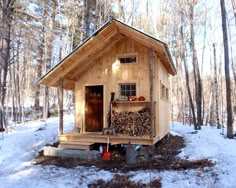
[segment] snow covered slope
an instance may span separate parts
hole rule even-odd
[[[4,136],[4,140],[0,140],[0,188],[24,188],[29,187],[38,188],[45,187],[43,188],[86,187],[90,183],[98,179],[103,179],[106,181],[112,178],[114,174],[108,171],[98,169],[94,167],[80,167],[69,169],[52,166],[35,166],[31,164],[31,160],[35,157],[40,149],[46,144],[57,141],[58,127],[58,118],[52,118],[47,121],[46,127],[43,122],[36,122],[23,125],[19,125],[10,133]],[[222,131],[215,128],[206,127],[194,134],[193,127],[188,126],[184,126],[179,123],[173,123],[171,127],[172,134],[177,134],[183,136],[186,141],[186,146],[179,155],[183,159],[197,159],[208,158],[217,164],[212,168],[207,168],[195,170],[175,171],[158,171],[152,170],[130,172],[127,174],[132,175],[132,180],[147,183],[156,178],[161,178],[161,182],[163,187],[177,188],[182,187],[216,187],[236,188],[236,139],[231,140],[225,138],[220,134]],[[68,115],[65,119],[65,128],[67,132],[72,129],[74,117]],[[40,128],[45,128],[45,130],[37,131]]]
[[[39,121],[29,123],[22,125],[17,125],[13,130],[13,131],[5,135],[3,140],[0,140],[0,177],[4,174],[8,174],[20,170],[29,164],[32,159],[36,156],[41,148],[47,144],[52,143],[57,141],[58,131],[58,118],[49,118],[46,123]],[[65,116],[64,125],[65,132],[66,132],[72,129],[73,125],[74,116]]]

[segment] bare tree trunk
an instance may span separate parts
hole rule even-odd
[[[90,0],[86,0],[85,3],[86,1],[85,16],[85,34],[84,39],[88,38],[90,34],[90,21],[91,17],[90,19],[91,4]]]
[[[52,48],[53,38],[55,26],[55,21],[57,6],[57,2],[58,1],[54,0],[52,2],[52,10],[49,23],[49,31],[47,39],[47,46],[46,63],[46,73],[51,68],[52,52]],[[47,118],[49,113],[48,114],[49,108],[49,89],[46,85],[45,88],[45,94],[44,103],[43,118],[45,119]]]
[[[110,17],[113,16],[113,1],[109,0],[96,0],[96,16],[97,14],[96,21],[96,29],[101,26],[108,20],[109,20]]]
[[[11,118],[12,121],[16,121],[16,117],[15,102],[15,92],[12,90],[14,89],[13,84],[14,84],[13,79],[14,81],[13,77],[14,73],[13,74],[14,67],[9,70],[10,83],[11,97],[12,101]]]
[[[221,7],[222,21],[222,28],[224,47],[224,53],[225,69],[226,87],[226,93],[227,111],[227,138],[229,138],[233,139],[233,122],[232,113],[231,94],[231,89],[229,63],[229,59],[228,40],[227,32],[226,19],[226,15],[225,2],[224,0],[220,0]]]
[[[189,102],[192,114],[193,122],[195,128],[197,124],[196,119],[195,110],[192,97],[191,90],[190,91],[189,75],[188,68],[186,60],[184,53],[185,50],[184,45],[183,27],[183,26],[181,23],[181,29],[180,28],[181,38],[182,44],[181,53],[184,61],[184,65],[186,80],[186,85],[189,98]],[[183,22],[183,12],[181,18],[181,22],[182,24]],[[190,118],[190,113],[189,116]],[[191,120],[190,121],[191,123]]]
[[[14,72],[13,77],[14,75],[14,80],[15,90],[14,90],[16,95],[17,109],[18,118],[18,122],[21,122],[21,117],[22,111],[21,100],[20,83],[20,61],[19,63],[20,59],[19,54],[20,45],[20,41],[18,39],[17,42],[17,51],[16,60],[15,65],[16,63],[16,67],[14,67]]]
[[[214,93],[213,89],[214,87],[213,80],[211,80],[211,86],[210,93],[209,108],[209,113],[208,111],[209,117],[209,125],[211,126],[215,125],[214,116],[214,100],[215,102],[214,97]]]
[[[80,36],[81,41],[83,41],[89,36],[90,32],[90,20],[91,22],[90,17],[91,5],[91,1],[90,3],[91,0],[85,0],[83,1],[84,5],[82,12],[81,25],[82,29],[81,27],[81,38]]]
[[[14,6],[15,0],[2,0],[1,3],[1,10],[0,35],[0,128],[6,127],[5,110],[4,103],[5,105],[6,87],[6,83],[8,71],[8,67],[10,56],[10,45],[11,33],[12,15],[14,10]]]
[[[216,53],[215,44],[213,44],[214,60],[214,86],[215,102],[216,117],[216,121],[217,127],[219,130],[221,127],[219,120],[219,107],[218,92],[218,88],[217,73],[217,68],[216,57]]]
[[[210,97],[208,107],[208,115],[207,119],[208,117],[206,124],[209,123],[210,127],[211,126],[215,126],[215,120],[214,116],[215,102],[214,87],[214,76],[213,78],[214,72],[213,73],[214,68],[213,68],[214,66],[212,64],[212,59],[210,55],[210,73],[212,76],[210,80]],[[209,122],[208,121],[209,119]]]
[[[118,18],[123,21],[126,22],[125,18],[124,7],[121,0],[118,1],[119,13]]]
[[[219,73],[221,76],[221,81],[220,79],[221,86],[221,90],[220,88],[221,92],[221,119],[222,117],[221,122],[222,128],[224,128],[224,121],[225,117],[224,108],[224,99],[223,84],[223,72],[222,67],[220,71]],[[220,66],[221,68],[223,64],[222,60],[221,62],[221,57],[220,60]]]
[[[23,62],[22,68],[23,76],[21,78],[20,84],[21,88],[20,86],[21,103],[21,120],[23,124],[25,121],[25,112],[24,108],[25,98],[25,94],[27,93],[26,89],[27,79],[27,63],[26,56],[26,52],[25,50],[23,56],[23,60],[22,64]]]
[[[38,49],[38,56],[36,60],[37,60],[37,78],[40,78],[42,76],[42,72],[43,66],[44,60],[43,62],[44,56],[45,40],[45,36],[46,12],[47,12],[46,7],[46,1],[43,8],[42,17],[42,26],[40,35],[40,39]],[[40,86],[38,83],[35,88],[35,102],[34,106],[36,111],[38,111],[40,108]]]
[[[232,57],[231,60],[231,66],[234,80],[235,86],[236,88],[236,62],[235,64],[233,56],[234,52],[233,54],[232,40],[231,33],[230,24],[227,18],[227,21],[229,30],[228,34],[229,32],[229,37],[228,41],[229,39],[230,48],[230,52]],[[236,15],[235,16],[235,22],[236,20]],[[236,12],[234,13],[236,14]]]
[[[201,128],[202,123],[203,125],[202,118],[202,85],[201,80],[199,67],[197,58],[197,54],[195,46],[194,32],[193,23],[193,15],[194,13],[193,6],[191,3],[190,8],[190,14],[189,18],[190,26],[190,36],[192,52],[192,60],[194,77],[195,87],[195,96],[197,111],[197,124],[194,126],[196,130],[202,129]]]
[[[234,56],[233,58],[234,54],[232,42],[232,38],[230,24],[228,20],[227,18],[227,20],[229,31],[228,29],[229,36],[228,34],[229,38],[230,51],[231,55],[231,64],[232,72],[234,80],[234,85],[232,85],[232,89],[233,91],[236,90],[236,65],[234,57],[235,58]],[[236,94],[234,91],[232,94],[232,101],[233,105],[232,116],[234,122],[234,116],[236,111],[236,107],[235,103],[236,99]],[[232,1],[232,5],[233,3],[234,2],[234,11],[235,25],[236,27],[236,9],[235,2],[233,0]]]
[[[235,22],[235,27],[236,25],[236,5],[235,0],[231,0],[232,5],[233,9]]]
[[[207,17],[206,2],[205,5],[205,13],[204,28],[204,39],[203,43],[202,56],[202,60],[201,64],[202,62],[201,69],[201,75],[203,75],[203,67],[204,63],[205,47],[206,39],[207,23]],[[204,93],[202,96],[202,112],[203,110],[202,115],[203,113],[202,118],[202,125],[204,124],[205,114],[205,102]],[[202,88],[203,88],[204,88],[203,83],[204,85],[203,80],[202,78],[201,82],[202,80]],[[202,90],[203,93],[203,89]]]
[[[176,45],[175,57],[176,61],[176,69],[178,70],[178,74],[174,77],[172,79],[173,85],[172,83],[173,91],[173,96],[176,95],[175,100],[177,108],[176,109],[177,117],[177,121],[182,121],[184,125],[185,123],[185,113],[186,115],[185,106],[185,81],[183,77],[184,74],[183,69],[183,54],[182,50],[181,50],[184,44],[182,39],[180,29],[182,28],[178,28],[174,33],[175,36],[174,37],[178,40],[174,41],[173,39],[173,44],[171,45],[175,46]],[[177,15],[177,21],[181,26],[182,12],[182,7],[178,6],[178,9],[179,11]],[[148,0],[147,0],[147,4],[148,2]],[[149,11],[147,10],[146,10],[147,12]],[[149,14],[147,13],[146,13],[147,15]]]

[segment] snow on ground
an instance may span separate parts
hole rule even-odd
[[[37,154],[40,149],[47,144],[57,141],[58,129],[58,118],[49,118],[46,122],[38,121],[33,122],[24,124],[16,125],[11,132],[3,136],[3,140],[0,140],[0,176],[4,174],[10,173],[14,171],[17,171],[27,166],[30,162]],[[73,116],[65,116],[65,133],[72,129],[73,125]],[[46,129],[40,131],[37,129]]]
[[[236,139],[226,139],[222,134],[222,130],[216,129],[215,127],[203,126],[201,130],[196,133],[193,129],[193,126],[184,126],[180,123],[171,123],[171,133],[177,135],[184,136],[186,142],[186,146],[178,156],[182,158],[191,160],[207,158],[213,161],[216,165],[212,168],[208,168],[197,170],[173,171],[168,171],[156,172],[152,171],[140,172],[138,174],[134,173],[133,180],[144,182],[150,182],[150,179],[161,178],[162,186],[170,188],[188,187],[195,188],[193,187],[220,188],[236,188],[236,151],[235,147],[236,143]]]
[[[60,188],[71,187],[86,188],[88,184],[98,179],[102,179],[106,181],[110,180],[114,174],[108,171],[98,169],[94,167],[80,167],[68,169],[54,166],[44,166],[31,164],[31,160],[35,157],[40,149],[45,145],[56,141],[58,132],[58,118],[52,118],[47,120],[46,127],[43,122],[34,122],[23,125],[17,125],[12,132],[4,136],[4,140],[0,140],[0,188],[25,188],[29,187],[40,188]],[[195,134],[191,134],[194,132],[193,127],[183,125],[179,123],[171,123],[171,130],[172,134],[182,135],[186,141],[186,146],[179,155],[181,158],[190,160],[208,158],[216,163],[215,167],[194,170],[172,171],[158,171],[152,170],[129,172],[128,175],[131,175],[131,180],[144,183],[148,183],[156,178],[161,179],[162,186],[167,188],[204,187],[208,188],[217,187],[236,188],[236,151],[235,147],[236,143],[236,139],[226,139],[221,133],[222,131],[215,128],[208,127],[204,127]],[[65,116],[65,131],[69,131],[72,129],[74,116]],[[40,128],[45,128],[45,130],[37,131]]]

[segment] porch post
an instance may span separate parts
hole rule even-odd
[[[149,51],[149,75],[150,91],[150,111],[151,121],[150,138],[153,138],[155,136],[154,131],[154,107],[155,109],[154,102],[154,95],[153,97],[154,93],[153,83],[154,77],[154,53],[153,48],[150,48]]]
[[[63,80],[61,77],[59,80],[58,92],[58,96],[59,110],[59,135],[62,135],[63,133]]]

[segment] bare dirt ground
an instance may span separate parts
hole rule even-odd
[[[151,188],[160,188],[161,186],[161,180],[157,179],[152,181],[148,184],[137,183],[132,181],[130,181],[129,176],[125,175],[122,175],[116,174],[112,180],[108,182],[104,182],[106,181],[100,179],[95,182],[95,183],[88,185],[89,188],[113,188],[117,187],[122,188]]]
[[[49,165],[54,165],[67,168],[72,168],[78,166],[95,166],[98,168],[111,171],[112,172],[123,172],[143,170],[179,170],[194,169],[214,166],[214,163],[213,163],[207,159],[195,160],[194,161],[179,159],[181,158],[176,157],[181,151],[181,149],[186,146],[183,137],[170,135],[163,139],[154,146],[142,146],[137,152],[137,162],[134,164],[127,164],[125,154],[124,148],[120,147],[111,147],[111,159],[109,160],[100,159],[96,161],[92,161],[84,160],[73,158],[68,159],[68,158],[53,157],[43,156],[43,152],[40,152],[39,156],[34,160],[34,164]],[[89,185],[90,188],[97,187],[130,187],[128,188],[137,187],[161,187],[161,180],[154,180],[154,182],[150,182],[150,185],[141,185],[130,181],[128,176],[120,175],[115,175],[112,181],[106,182],[99,180],[93,184]],[[53,146],[57,146],[56,142]]]

